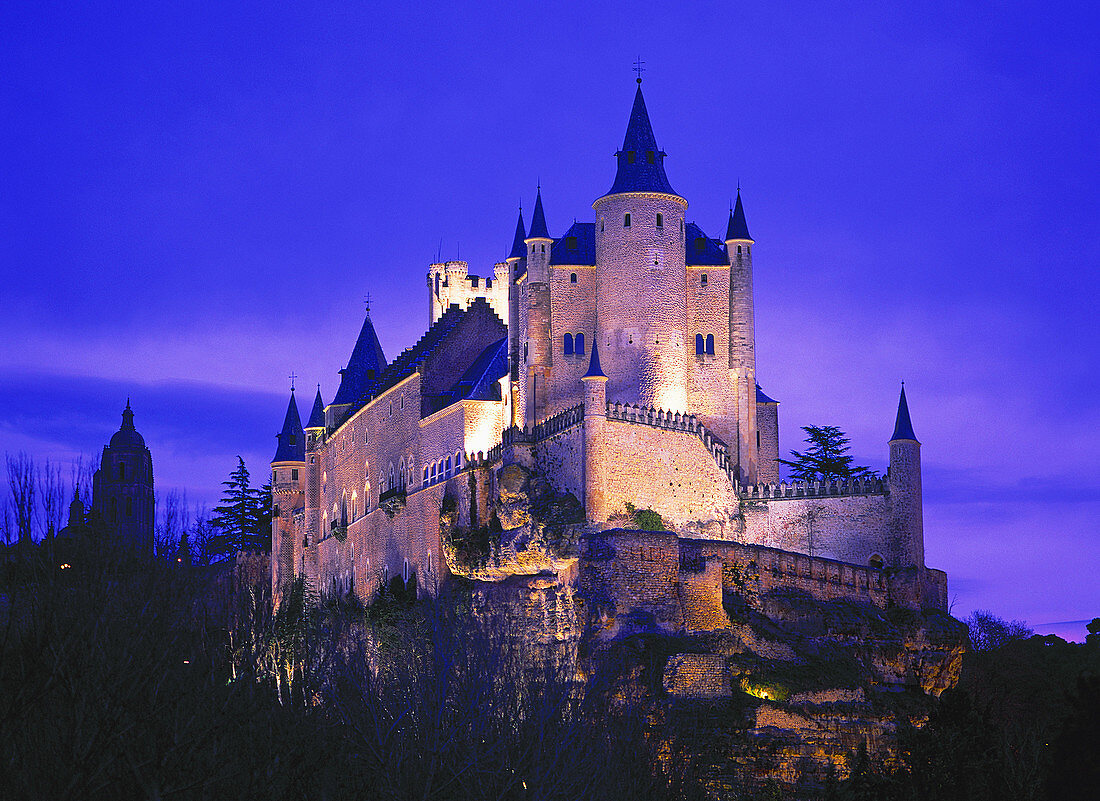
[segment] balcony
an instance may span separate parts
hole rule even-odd
[[[382,492],[379,497],[379,507],[386,513],[388,517],[392,518],[405,507],[407,495],[406,488],[402,486]]]

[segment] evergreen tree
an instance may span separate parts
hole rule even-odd
[[[873,477],[875,473],[865,466],[852,466],[853,457],[847,454],[850,440],[840,429],[834,426],[805,426],[801,429],[807,434],[805,441],[809,447],[803,452],[791,451],[792,460],[779,459],[778,461],[790,468],[790,478],[797,481],[835,480],[839,479]]]
[[[231,557],[239,550],[262,550],[270,547],[271,494],[269,485],[259,489],[250,486],[250,475],[242,458],[238,456],[238,465],[227,481],[222,482],[224,490],[221,504],[215,508],[211,524],[216,530],[209,543],[208,551],[213,561]]]

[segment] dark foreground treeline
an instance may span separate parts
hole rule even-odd
[[[468,627],[455,636],[439,605],[411,604],[398,585],[366,610],[321,608],[313,613],[306,588],[300,584],[274,616],[263,597],[244,598],[230,614],[239,624],[230,636],[224,614],[211,612],[201,599],[211,585],[207,571],[179,567],[88,544],[62,543],[64,554],[48,545],[3,552],[0,566],[0,798],[525,799],[652,799],[693,797],[685,778],[651,768],[660,762],[643,733],[642,713],[623,704],[608,716],[608,694],[594,684],[585,691],[545,660],[540,671],[521,670],[521,647],[506,633]],[[373,632],[364,646],[359,635]]]
[[[1093,620],[1086,644],[1068,643],[1054,636],[1031,636],[1019,623],[1007,624],[980,612],[968,620],[976,650],[966,656],[959,686],[943,694],[925,727],[900,732],[898,760],[888,764],[874,761],[862,750],[850,759],[851,776],[844,782],[830,782],[824,795],[826,801],[871,800],[884,801],[1094,801],[1100,797],[1100,621]]]

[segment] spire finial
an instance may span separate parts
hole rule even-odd
[[[368,315],[370,311],[371,296],[369,292],[366,292],[363,301],[365,305],[365,311]]]
[[[297,377],[298,377],[296,373],[292,371],[288,376],[291,383],[291,392],[293,393],[295,390],[295,381]]]
[[[636,73],[637,77],[636,81],[640,86],[642,82],[642,74],[645,68],[645,62],[641,60],[639,56],[634,63],[633,69]]]

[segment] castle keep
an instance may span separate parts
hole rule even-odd
[[[688,203],[669,183],[639,83],[612,185],[594,201],[592,218],[552,237],[539,190],[528,230],[520,213],[510,254],[485,278],[471,274],[465,261],[431,264],[427,273],[428,329],[418,342],[387,362],[368,313],[330,404],[318,390],[304,428],[292,393],[271,472],[274,496],[272,580],[275,597],[296,574],[303,574],[324,593],[353,593],[367,602],[380,584],[399,576],[431,595],[452,572],[487,581],[517,574],[535,578],[529,608],[547,620],[544,632],[564,636],[583,597],[640,613],[662,630],[704,630],[723,626],[722,594],[734,588],[750,597],[777,587],[797,588],[820,598],[853,597],[881,606],[946,609],[946,575],[924,566],[920,454],[903,390],[893,431],[887,477],[836,482],[779,482],[778,404],[757,385],[753,292],[753,249],[740,192],[720,240],[685,217]],[[506,511],[523,494],[572,500],[579,512],[548,546],[530,516]],[[453,531],[482,529],[496,536],[489,559],[474,566],[456,557],[448,538]],[[627,512],[636,508],[658,512],[667,532],[638,532]]]

